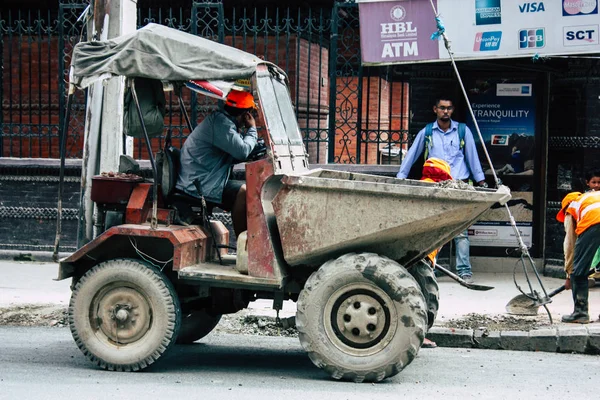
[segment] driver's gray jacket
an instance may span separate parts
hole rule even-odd
[[[220,110],[209,115],[199,124],[187,138],[181,150],[181,161],[179,175],[177,181],[176,188],[190,195],[198,197],[199,195],[193,182],[199,179],[204,197],[208,201],[218,204],[222,203],[222,195],[233,163],[246,160],[257,143],[257,132],[255,127],[250,127],[244,135],[238,132],[234,117],[224,111]]]

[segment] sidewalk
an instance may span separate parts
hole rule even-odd
[[[600,353],[600,324],[597,317],[600,312],[600,287],[590,288],[590,318],[595,322],[587,325],[561,324],[560,317],[571,312],[573,305],[570,291],[558,294],[548,306],[555,324],[550,326],[548,316],[542,307],[536,317],[510,316],[504,311],[506,303],[519,293],[514,285],[512,273],[475,273],[476,283],[496,287],[492,291],[480,292],[466,289],[447,277],[440,278],[440,309],[434,326],[427,335],[440,346],[559,352]],[[53,281],[57,274],[57,264],[7,261],[0,261],[0,309],[28,304],[54,304],[66,307],[69,301],[71,280]],[[250,304],[245,314],[270,319],[276,316],[271,300],[258,300]],[[296,305],[293,301],[286,301],[280,314],[280,318],[295,317]],[[563,284],[564,280],[542,277],[547,293]],[[523,289],[527,288],[526,282],[521,275],[516,278]],[[507,329],[497,329],[503,326]]]

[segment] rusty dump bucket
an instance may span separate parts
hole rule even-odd
[[[349,252],[374,252],[409,265],[444,244],[470,225],[496,202],[504,203],[511,198],[508,188],[471,190],[447,188],[424,182],[320,169],[304,174],[283,176],[281,187],[271,202],[279,230],[285,260],[291,265],[319,265],[330,259]]]

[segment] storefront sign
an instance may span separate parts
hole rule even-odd
[[[439,58],[439,49],[438,44],[430,39],[431,32],[435,29],[435,21],[431,17],[431,9],[430,0],[425,1],[410,1],[363,3],[359,4],[361,51],[364,62],[375,63],[393,63],[435,59]]]
[[[456,59],[475,59],[531,57],[572,54],[595,53],[600,52],[599,33],[599,0],[506,1],[496,0],[435,0],[434,4],[443,22]],[[437,31],[434,11],[429,0],[357,0],[359,6],[362,62],[369,65],[396,64],[408,62],[447,61],[449,56],[442,40],[431,40],[431,34]]]
[[[490,222],[474,225],[468,229],[468,233],[471,246],[498,247],[517,247],[517,242],[516,235],[513,228],[510,224],[502,222]],[[529,247],[532,245],[532,229],[531,224],[517,224],[517,228],[522,239],[525,245]]]

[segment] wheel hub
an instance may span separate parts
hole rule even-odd
[[[395,317],[395,312],[390,310],[391,300],[383,291],[376,287],[365,287],[365,285],[354,286],[341,288],[332,295],[325,308],[326,325],[326,329],[336,340],[331,340],[339,347],[343,347],[345,351],[350,349],[360,354],[371,354],[380,350],[388,343],[393,334],[390,323],[393,316]]]
[[[368,343],[381,334],[385,326],[386,317],[382,306],[370,296],[361,294],[357,294],[349,297],[338,309],[336,317],[336,322],[339,329],[346,338],[356,343]]]
[[[92,304],[92,326],[95,326],[96,332],[104,336],[108,341],[118,345],[131,343],[136,341],[143,337],[149,329],[151,324],[151,313],[149,303],[146,297],[139,291],[134,288],[112,285],[99,292]]]

